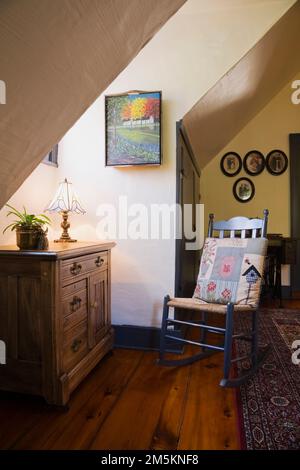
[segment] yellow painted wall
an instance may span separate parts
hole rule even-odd
[[[235,151],[243,158],[247,152],[253,149],[261,151],[265,156],[273,149],[282,149],[289,156],[289,133],[300,133],[300,105],[293,104],[291,100],[292,89],[291,88],[292,80],[281,91],[207,166],[203,169],[201,177],[201,201],[205,206],[205,220],[208,220],[208,213],[213,212],[217,219],[225,219],[240,215],[250,217],[261,216],[264,208],[268,208],[270,212],[268,232],[273,233],[280,233],[286,236],[290,236],[290,207],[289,168],[283,175],[273,176],[266,169],[258,176],[249,176],[243,169],[236,177],[227,177],[220,170],[220,160],[227,151]],[[244,176],[250,178],[255,186],[255,197],[247,203],[240,203],[234,198],[232,190],[234,182],[239,178]],[[284,269],[283,274],[283,284],[289,284],[288,270]],[[300,79],[300,73],[294,79]]]
[[[201,191],[202,201],[205,205],[206,220],[210,212],[214,213],[217,219],[242,215],[250,217],[261,216],[263,209],[267,207],[270,211],[269,232],[274,233],[281,233],[287,237],[290,233],[290,202],[289,179],[289,168],[283,175],[273,176],[265,169],[259,176],[249,176],[243,169],[236,177],[227,177],[220,170],[220,160],[227,151],[235,151],[243,158],[247,152],[253,149],[261,151],[265,156],[273,149],[281,149],[289,156],[289,133],[300,133],[300,105],[292,104],[291,99],[291,81],[285,87],[204,169],[201,176]],[[234,182],[239,178],[244,176],[249,178],[253,181],[256,190],[254,198],[247,203],[240,203],[234,198],[232,190]],[[300,77],[300,72],[295,79]]]

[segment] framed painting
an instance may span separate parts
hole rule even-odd
[[[220,162],[220,168],[224,175],[231,177],[236,176],[240,171],[242,167],[242,162],[241,158],[239,154],[235,152],[227,152],[222,158]]]
[[[105,150],[106,166],[160,165],[162,160],[161,141],[161,91],[147,92],[134,91],[118,95],[105,96]]]
[[[58,167],[58,145],[57,143],[42,161],[42,163],[53,166]]]

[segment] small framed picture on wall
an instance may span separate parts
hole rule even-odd
[[[42,163],[52,166],[58,167],[58,144],[56,144],[42,161]]]

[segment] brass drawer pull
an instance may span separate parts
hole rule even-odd
[[[80,297],[76,296],[74,296],[72,301],[70,303],[70,309],[72,313],[75,312],[81,308],[81,304],[82,300]]]
[[[72,275],[77,275],[81,272],[82,266],[76,262],[75,261],[71,267],[70,266],[70,271]]]
[[[75,339],[72,344],[71,347],[71,348],[74,353],[75,353],[76,351],[77,353],[80,348],[80,346],[82,342],[82,340]]]
[[[104,259],[99,256],[95,261],[95,263],[97,267],[101,267],[105,261]]]

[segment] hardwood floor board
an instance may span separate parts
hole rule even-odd
[[[234,389],[224,388],[220,387],[219,383],[223,376],[223,353],[217,353],[192,365],[191,371],[190,386],[187,392],[185,413],[178,445],[178,450],[235,450],[240,448],[238,429],[237,425],[238,419],[236,403],[236,393]],[[212,314],[208,316],[208,324],[215,326],[224,327],[225,319],[224,315]],[[207,333],[207,342],[211,344],[219,345],[223,343],[223,336],[212,333]],[[199,351],[194,345],[188,348],[189,354],[194,354]],[[191,328],[190,335],[196,341],[197,330]]]
[[[282,302],[283,308],[292,309],[300,309],[300,299],[296,298],[292,298],[294,299],[287,299],[289,300],[283,299]],[[271,299],[267,299],[262,303],[262,307],[274,309],[280,309],[279,305],[279,301],[277,299],[275,300]]]
[[[122,393],[129,383],[133,375],[143,359],[145,353],[141,352],[139,354],[129,355],[133,357],[126,361],[122,357],[122,363],[111,368],[107,373],[102,375],[97,388],[85,404],[72,419],[67,424],[63,430],[59,429],[55,429],[50,438],[44,444],[42,448],[62,450],[65,449],[87,449],[94,438],[98,430],[112,410],[117,401],[121,398]],[[119,350],[118,354],[122,355],[123,350]]]
[[[218,387],[222,374],[223,354],[218,354],[188,366],[171,368],[156,365],[157,353],[121,349],[115,351],[112,357],[105,358],[72,395],[67,412],[53,409],[37,398],[24,398],[20,396],[6,395],[0,403],[0,448],[31,449],[118,449],[125,450],[150,449],[163,450],[184,449],[188,450],[209,449],[239,449],[235,395],[235,391]],[[195,348],[187,347],[184,355],[189,355]]]
[[[24,395],[14,394],[9,394],[5,392],[1,392],[0,395],[0,449],[10,449],[14,444],[23,434],[27,432],[38,423],[40,419],[44,420],[47,407],[43,399]],[[52,410],[51,414],[53,418],[57,417],[57,413]]]
[[[162,412],[162,408],[170,391],[179,376],[183,377],[187,375],[186,371],[182,372],[175,368],[167,368],[156,365],[157,354],[149,352],[145,354],[145,359],[135,373],[122,396],[100,429],[96,437],[90,447],[92,449],[120,449],[127,450],[150,449],[160,416]]]
[[[223,354],[217,354],[192,365],[191,372],[190,386],[187,393],[185,410],[178,448],[180,450],[210,450],[239,449],[239,440],[237,426],[237,415],[234,390],[221,388],[219,383],[222,376]]]
[[[161,407],[161,410],[156,428],[150,446],[151,449],[156,450],[172,450],[177,449],[180,433],[185,411],[187,393],[190,382],[191,366],[186,366],[175,369],[176,374],[173,375],[173,379],[170,384],[168,392],[165,397]]]
[[[222,377],[223,354],[218,354],[188,366],[173,368],[158,366],[156,362],[158,353],[119,349],[114,351],[113,356],[104,358],[72,395],[68,410],[62,410],[46,405],[43,399],[0,392],[0,449],[90,449],[124,450],[149,449],[164,450],[239,449],[239,438],[237,424],[237,411],[234,390],[221,388],[218,383]],[[300,308],[300,300],[284,301],[285,308]],[[224,317],[212,316],[212,323],[221,326],[224,322]],[[199,330],[189,331],[189,338],[198,340]],[[185,351],[184,356],[195,352],[195,348],[188,346]]]
[[[111,374],[112,369],[121,371],[129,365],[127,364],[139,359],[143,353],[139,351],[125,350],[116,350],[112,356],[108,356],[104,358],[72,395],[69,404],[68,411],[61,410],[50,407],[43,403],[34,425],[27,427],[15,442],[13,448],[18,449],[47,449],[56,438],[67,429],[71,426],[77,435],[78,431],[73,426],[73,421],[77,414],[84,410],[87,402],[97,391],[100,388],[108,389],[108,380]],[[0,446],[2,441],[0,439]]]

